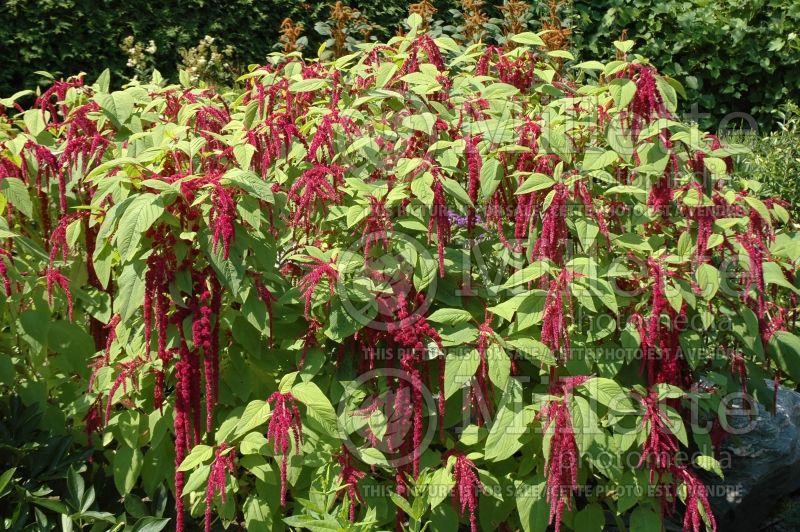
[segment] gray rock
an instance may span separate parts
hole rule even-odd
[[[733,415],[730,420],[731,426],[745,431],[741,434],[729,436],[722,446],[721,453],[729,453],[729,460],[721,460],[724,466],[724,480],[708,478],[710,500],[717,522],[719,532],[755,531],[763,524],[776,504],[800,488],[800,394],[780,386],[778,393],[776,411],[774,415],[759,405],[757,414],[751,420],[743,410],[741,415]]]

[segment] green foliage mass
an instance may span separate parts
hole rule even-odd
[[[406,35],[330,62],[275,53],[264,67],[252,67],[233,89],[194,86],[184,72],[176,84],[157,77],[115,90],[106,71],[95,80],[59,80],[27,111],[4,99],[0,124],[0,385],[4,396],[18,394],[94,454],[86,471],[123,499],[159,501],[169,492],[169,529],[192,529],[203,520],[217,528],[351,530],[496,530],[597,530],[629,520],[632,530],[661,530],[664,507],[686,508],[685,530],[715,529],[695,468],[721,475],[710,427],[692,422],[691,413],[725,424],[723,397],[743,389],[768,405],[773,394],[764,377],[800,378],[800,341],[796,328],[800,239],[782,202],[766,196],[760,181],[732,173],[731,158],[742,153],[677,115],[681,84],[661,74],[627,42],[615,42],[613,55],[571,65],[571,53],[546,49],[541,34],[522,32],[502,47],[469,46],[423,33],[415,15]],[[58,480],[67,479],[67,505],[49,508],[65,521],[94,507],[77,474],[59,467]],[[2,461],[0,498],[25,506],[29,470]],[[85,516],[112,520],[118,529],[130,529],[124,514]],[[461,512],[444,501],[453,495]]]

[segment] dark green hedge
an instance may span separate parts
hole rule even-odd
[[[628,37],[636,40],[637,50],[643,55],[652,59],[660,70],[682,81],[686,87],[690,102],[697,103],[701,112],[708,112],[717,121],[730,112],[744,112],[754,114],[761,126],[772,127],[776,122],[779,103],[791,99],[800,100],[800,34],[790,38],[792,32],[800,33],[800,2],[796,0],[692,0],[664,1],[642,0],[575,0],[574,5],[576,24],[581,29],[575,37],[575,45],[586,56],[603,56],[624,28],[628,30]]]
[[[575,0],[564,16],[574,27],[575,53],[585,58],[604,58],[613,54],[611,43],[626,27],[642,54],[652,58],[663,72],[685,81],[691,102],[718,119],[731,111],[754,112],[762,125],[771,123],[773,110],[787,98],[800,100],[800,38],[789,39],[789,35],[800,28],[800,3],[796,0],[662,0]],[[206,34],[216,37],[221,44],[234,44],[241,64],[262,61],[266,54],[275,49],[280,22],[287,16],[304,25],[314,51],[322,39],[313,29],[315,22],[328,18],[329,5],[318,0],[174,0],[163,2],[144,0],[8,0],[0,3],[0,49],[4,67],[0,69],[0,94],[7,95],[41,80],[33,71],[45,70],[63,75],[85,70],[92,77],[109,66],[120,81],[126,72],[126,59],[119,46],[125,36],[134,35],[138,41],[154,40],[158,49],[155,58],[157,66],[166,76],[173,75],[179,49],[193,46]],[[374,34],[381,39],[391,35],[407,13],[408,2],[396,0],[369,2],[347,1],[377,25]],[[458,3],[454,0],[437,0],[438,15],[447,25],[457,22],[450,12]],[[543,2],[533,2],[541,12]],[[498,13],[489,5],[490,15]]]
[[[174,75],[180,49],[192,47],[205,35],[214,36],[221,44],[234,44],[241,64],[263,61],[268,52],[275,50],[281,21],[286,17],[303,24],[316,49],[322,40],[313,29],[316,21],[327,19],[330,11],[328,4],[317,0],[306,2],[295,0],[111,0],[4,0],[0,5],[0,50],[4,59],[0,74],[0,94],[8,95],[22,88],[30,88],[43,79],[33,72],[42,70],[64,75],[84,71],[92,78],[108,66],[119,80],[131,71],[126,69],[126,57],[119,47],[124,38],[130,34],[143,43],[153,39],[158,48],[155,57],[157,67],[165,76]],[[407,14],[407,3],[395,0],[387,2],[353,2],[376,26],[375,34],[380,38],[394,33],[396,26]]]

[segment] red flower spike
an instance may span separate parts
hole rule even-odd
[[[479,334],[477,342],[477,348],[479,355],[479,365],[476,372],[476,385],[481,395],[480,401],[484,403],[488,408],[491,404],[491,390],[488,369],[488,360],[487,353],[492,336],[495,333],[491,327],[492,319],[492,315],[487,311],[485,314],[485,320],[479,327]],[[484,420],[481,412],[480,405],[474,405],[478,414],[477,425],[480,426],[484,425]],[[471,393],[473,400],[477,398]]]
[[[341,468],[339,476],[340,482],[347,486],[347,492],[349,499],[349,519],[352,523],[356,521],[356,509],[358,501],[363,503],[363,498],[358,486],[358,481],[366,476],[366,473],[355,468],[351,462],[352,455],[344,444],[337,458]]]
[[[370,249],[374,244],[381,244],[384,250],[388,249],[390,241],[388,234],[392,227],[392,221],[390,216],[385,207],[385,200],[370,196],[370,212],[364,222],[363,241],[365,257],[369,256]]]
[[[99,397],[90,407],[83,419],[84,426],[84,430],[87,436],[89,448],[93,446],[93,437],[95,433],[99,433],[104,424],[103,421],[102,406],[103,405]]]
[[[562,183],[557,183],[554,188],[554,196],[542,219],[542,228],[533,250],[534,257],[538,259],[548,259],[559,265],[563,265],[563,258],[567,237],[567,226],[566,222],[567,208],[567,187]]]
[[[544,313],[542,325],[541,341],[555,353],[560,355],[563,361],[570,358],[570,340],[567,328],[562,294],[566,294],[571,314],[572,305],[568,285],[574,274],[563,268],[557,278],[551,280],[545,301]]]
[[[235,470],[234,457],[235,453],[234,449],[226,443],[222,443],[216,448],[214,461],[211,466],[206,489],[204,522],[205,532],[211,532],[211,517],[214,495],[219,492],[223,505],[226,499],[226,491],[225,487],[226,479],[226,473],[234,474]]]
[[[311,305],[314,292],[319,284],[324,278],[328,280],[330,294],[333,296],[335,288],[335,284],[338,279],[338,271],[333,268],[333,263],[327,263],[315,257],[310,257],[314,265],[311,271],[300,280],[298,287],[303,296],[305,302],[304,311],[304,316],[307,320],[311,320]]]
[[[60,269],[48,266],[45,270],[44,275],[46,277],[47,287],[48,304],[52,307],[53,301],[52,292],[54,287],[57,283],[65,293],[68,305],[68,314],[69,320],[73,320],[73,303],[72,294],[70,289],[69,280],[61,273]]]
[[[468,136],[463,139],[466,141],[465,152],[468,174],[468,195],[473,205],[469,210],[467,221],[467,232],[471,234],[476,222],[476,209],[478,202],[478,191],[480,183],[480,175],[482,164],[482,160],[479,152],[477,146],[479,138],[472,136]]]
[[[649,427],[649,431],[643,447],[638,467],[649,464],[650,474],[650,483],[654,481],[657,473],[669,470],[674,464],[674,456],[679,450],[677,439],[667,426],[669,422],[665,412],[660,407],[657,391],[650,391],[647,396],[637,396],[645,410],[642,420],[643,427]]]
[[[550,444],[550,452],[545,468],[545,474],[547,485],[547,500],[550,506],[550,513],[549,524],[554,526],[555,532],[559,532],[564,508],[571,508],[572,494],[577,490],[578,452],[566,396],[552,401],[546,405],[542,412],[545,420],[544,427],[545,432],[552,426],[553,432]]]
[[[7,260],[13,265],[11,254],[4,249],[0,249],[0,278],[3,282],[3,287],[7,298],[11,298],[11,285],[10,278],[8,272],[8,266],[4,257],[7,257]]]
[[[683,527],[683,532],[702,532],[704,528],[704,520],[700,510],[701,506],[708,520],[708,528],[714,532],[716,532],[716,521],[711,508],[708,498],[707,488],[697,476],[685,466],[677,466],[673,468],[672,473],[675,478],[683,483],[687,491],[685,503],[686,507],[686,512],[684,516]]]
[[[280,498],[282,508],[286,503],[287,479],[287,470],[290,440],[293,436],[294,441],[295,453],[299,454],[302,443],[302,427],[300,414],[294,398],[290,392],[284,393],[274,392],[267,401],[273,407],[267,431],[267,440],[273,442],[273,453],[282,455],[281,466],[281,494]]]
[[[293,183],[288,192],[289,199],[293,204],[293,215],[290,221],[294,227],[300,227],[310,234],[313,226],[312,213],[319,211],[316,205],[325,206],[329,203],[337,203],[341,198],[338,188],[344,184],[344,170],[336,165],[328,165],[318,164],[305,172]]]
[[[466,511],[469,513],[470,528],[471,532],[478,532],[477,517],[477,513],[479,493],[485,492],[482,484],[479,479],[476,466],[472,461],[459,451],[452,450],[445,453],[444,457],[445,461],[451,456],[455,456],[455,461],[453,465],[453,476],[455,484],[452,490],[453,503],[460,511],[462,517]]]
[[[230,192],[224,187],[216,183],[211,196],[212,203],[211,205],[209,226],[212,232],[212,239],[213,249],[216,251],[219,242],[222,241],[223,247],[223,257],[227,260],[229,257],[230,246],[235,234],[234,223],[236,216],[236,206]]]
[[[731,355],[731,374],[739,379],[743,396],[747,393],[747,385],[748,375],[745,360],[741,353],[735,353]]]
[[[451,234],[451,228],[443,186],[438,178],[434,180],[432,187],[434,197],[432,209],[428,227],[428,244],[430,242],[434,227],[436,227],[439,272],[440,278],[444,278],[445,274],[444,265],[444,248],[448,244]]]

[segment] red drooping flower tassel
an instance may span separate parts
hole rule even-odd
[[[566,397],[550,401],[541,412],[545,419],[544,430],[548,430],[552,427],[552,436],[550,442],[550,451],[545,468],[545,474],[547,485],[547,500],[550,506],[550,514],[549,523],[554,525],[555,532],[559,532],[564,508],[571,508],[572,494],[577,490],[578,452],[571,419]]]
[[[543,216],[541,233],[534,246],[533,254],[536,259],[548,259],[559,265],[563,265],[564,251],[566,246],[567,230],[566,218],[567,212],[567,199],[568,193],[566,185],[562,183],[557,183],[554,188],[554,196]]]
[[[745,360],[741,353],[735,353],[731,355],[731,372],[734,377],[738,377],[741,387],[741,392],[744,396],[747,392],[747,385],[748,375]]]
[[[651,303],[652,307],[651,314],[646,324],[640,316],[634,316],[639,322],[639,329],[641,340],[642,368],[647,368],[649,384],[655,383],[656,366],[660,363],[656,350],[658,345],[661,332],[661,317],[668,305],[665,293],[666,274],[661,264],[652,258],[648,258],[647,265],[653,281],[653,286]]]
[[[701,505],[708,520],[708,527],[714,532],[716,532],[716,521],[711,508],[706,487],[703,483],[688,467],[682,465],[680,466],[675,466],[672,470],[673,477],[682,482],[686,489],[686,512],[684,516],[683,527],[683,532],[702,532],[704,523],[703,517],[700,511]]]
[[[556,279],[551,280],[545,302],[544,315],[542,324],[541,341],[564,360],[568,359],[570,355],[570,341],[567,329],[562,294],[566,293],[571,310],[571,297],[568,291],[568,283],[573,274],[564,268]]]
[[[471,235],[476,221],[476,209],[478,202],[478,191],[480,184],[480,175],[482,164],[482,160],[479,152],[477,146],[479,138],[474,136],[468,136],[463,139],[466,141],[465,152],[468,174],[468,195],[473,205],[469,210],[467,220],[467,231]]]
[[[455,481],[455,485],[452,490],[453,504],[459,510],[462,517],[466,511],[469,513],[470,528],[471,532],[477,532],[478,528],[477,521],[477,513],[479,493],[484,492],[484,488],[479,479],[476,467],[474,463],[462,453],[458,451],[452,450],[445,453],[444,458],[446,462],[451,455],[455,458],[453,466],[453,477]]]
[[[757,240],[758,236],[753,231],[749,231],[747,235],[737,235],[737,240],[747,253],[749,260],[749,266],[744,288],[743,299],[747,300],[752,287],[755,287],[757,306],[756,308],[758,316],[762,316],[765,311],[765,286],[763,274],[763,265],[764,255],[761,243]]]
[[[290,221],[292,226],[304,229],[307,234],[311,232],[313,225],[312,214],[319,211],[315,204],[325,205],[339,201],[341,196],[337,188],[344,184],[344,170],[335,164],[327,165],[319,164],[304,172],[291,186],[288,193],[289,200],[293,203],[293,215]],[[331,175],[331,181],[327,177]]]
[[[445,273],[444,266],[444,249],[448,243],[451,235],[451,228],[443,186],[440,179],[435,179],[432,188],[434,197],[433,201],[433,205],[428,227],[428,242],[429,244],[434,227],[436,228],[437,245],[439,272],[440,278],[444,278]]]
[[[327,263],[315,257],[310,257],[314,265],[312,270],[300,280],[298,287],[303,295],[305,303],[304,310],[304,317],[309,320],[311,319],[311,307],[313,295],[316,288],[323,278],[327,279],[329,286],[329,291],[332,298],[335,288],[335,284],[338,279],[338,271],[334,269],[332,263]]]
[[[189,419],[190,401],[187,385],[183,382],[188,379],[188,362],[183,355],[176,365],[176,373],[178,380],[175,390],[176,391],[174,417],[175,447],[175,489],[176,511],[176,532],[184,532],[184,512],[183,491],[185,483],[185,473],[178,468],[185,458],[189,447],[188,441],[190,437]]]
[[[235,470],[234,457],[235,452],[233,448],[226,443],[222,443],[217,448],[215,452],[215,457],[211,467],[206,489],[204,522],[205,532],[210,532],[211,528],[211,518],[214,494],[219,493],[223,504],[225,503],[226,497],[226,491],[225,487],[226,479],[226,473],[234,474]]]
[[[340,481],[347,486],[347,492],[349,500],[349,518],[351,522],[356,522],[356,509],[358,501],[363,503],[363,498],[358,486],[358,481],[366,476],[365,472],[355,468],[350,461],[352,457],[346,445],[343,445],[340,453],[337,458],[341,468],[339,476]]]
[[[412,318],[405,295],[401,292],[397,298],[397,323],[390,328],[393,338],[403,349],[403,354],[400,361],[403,369],[408,373],[411,383],[411,395],[413,403],[411,415],[413,421],[412,444],[412,473],[415,479],[419,473],[424,412],[422,374],[424,355],[427,350],[425,343],[426,338],[432,340],[441,351],[442,343],[439,334],[427,321],[424,316],[416,316]],[[439,413],[443,413],[444,397],[440,392],[439,401]],[[401,382],[398,392],[398,396],[407,386],[405,382]]]
[[[105,417],[105,424],[107,425],[110,419],[111,411],[113,404],[113,399],[115,394],[120,387],[123,387],[123,393],[127,393],[127,387],[126,383],[127,379],[131,379],[136,384],[134,379],[136,370],[143,364],[144,360],[138,357],[130,362],[121,363],[122,370],[113,383],[108,394]]]
[[[481,427],[484,423],[483,416],[481,410],[481,405],[485,405],[487,409],[487,414],[492,415],[488,408],[491,404],[491,392],[489,375],[488,370],[488,358],[487,353],[491,339],[494,333],[491,327],[492,319],[492,315],[487,311],[485,314],[485,320],[479,327],[479,334],[477,343],[477,347],[479,355],[479,364],[476,374],[476,385],[477,389],[480,393],[481,397],[477,398],[474,393],[471,394],[477,415],[477,425]]]
[[[11,298],[11,285],[10,278],[8,272],[8,266],[4,257],[8,258],[9,264],[12,261],[11,254],[4,249],[0,249],[0,278],[3,282],[3,287],[7,298]]]
[[[45,270],[44,275],[46,277],[47,287],[48,304],[52,307],[53,301],[53,288],[57,283],[65,293],[67,299],[69,320],[73,320],[73,303],[72,294],[70,289],[69,280],[61,273],[60,269],[48,266]]]
[[[370,212],[365,220],[362,240],[364,247],[364,256],[368,258],[371,247],[376,244],[381,244],[384,250],[388,249],[390,241],[388,234],[392,226],[391,218],[385,207],[385,200],[370,196]]]
[[[89,447],[93,447],[93,437],[95,433],[99,432],[104,424],[103,421],[101,398],[98,398],[90,407],[83,419],[84,426],[84,430],[87,436]]]
[[[656,71],[652,66],[639,64],[630,64],[628,74],[631,79],[637,72],[639,77],[635,80],[636,91],[629,107],[631,114],[631,127],[634,140],[637,139],[642,127],[642,122],[649,123],[653,117],[664,117],[667,111],[657,87],[655,75]]]
[[[591,194],[590,194],[585,181],[580,180],[575,183],[574,192],[577,197],[583,204],[586,210],[586,214],[593,217],[597,223],[600,233],[610,242],[610,237],[607,225],[605,219],[599,214],[595,208]]]
[[[221,240],[223,247],[223,256],[226,260],[229,258],[230,246],[235,234],[234,223],[236,216],[236,206],[230,192],[223,186],[217,183],[214,186],[211,197],[212,201],[209,217],[209,226],[212,232],[212,245],[215,252]]]
[[[285,506],[286,502],[287,480],[287,470],[290,442],[293,437],[294,441],[295,453],[299,454],[302,443],[302,426],[300,414],[294,398],[290,392],[284,393],[274,392],[267,401],[272,407],[272,414],[268,425],[267,440],[273,442],[273,453],[282,455],[281,466],[281,506]]]
[[[695,261],[698,265],[707,260],[707,247],[713,229],[713,225],[716,218],[714,211],[714,206],[708,205],[699,205],[694,207],[688,207],[684,208],[684,213],[688,219],[694,220],[697,225],[697,245]],[[702,201],[703,195],[702,185],[696,181],[692,181],[688,186],[696,191],[699,201]]]
[[[645,409],[642,420],[643,426],[650,428],[643,447],[638,467],[648,464],[650,469],[650,483],[654,481],[657,473],[668,470],[673,465],[675,453],[679,450],[676,438],[668,427],[668,419],[665,413],[660,407],[657,392],[653,390],[647,396],[639,396],[639,400]]]
[[[215,373],[215,363],[212,345],[212,323],[213,313],[211,307],[211,293],[202,282],[200,289],[202,290],[199,296],[199,308],[192,324],[192,340],[197,354],[202,350],[203,356],[206,408],[206,429],[209,434],[213,424],[214,392],[216,387],[217,377]]]

